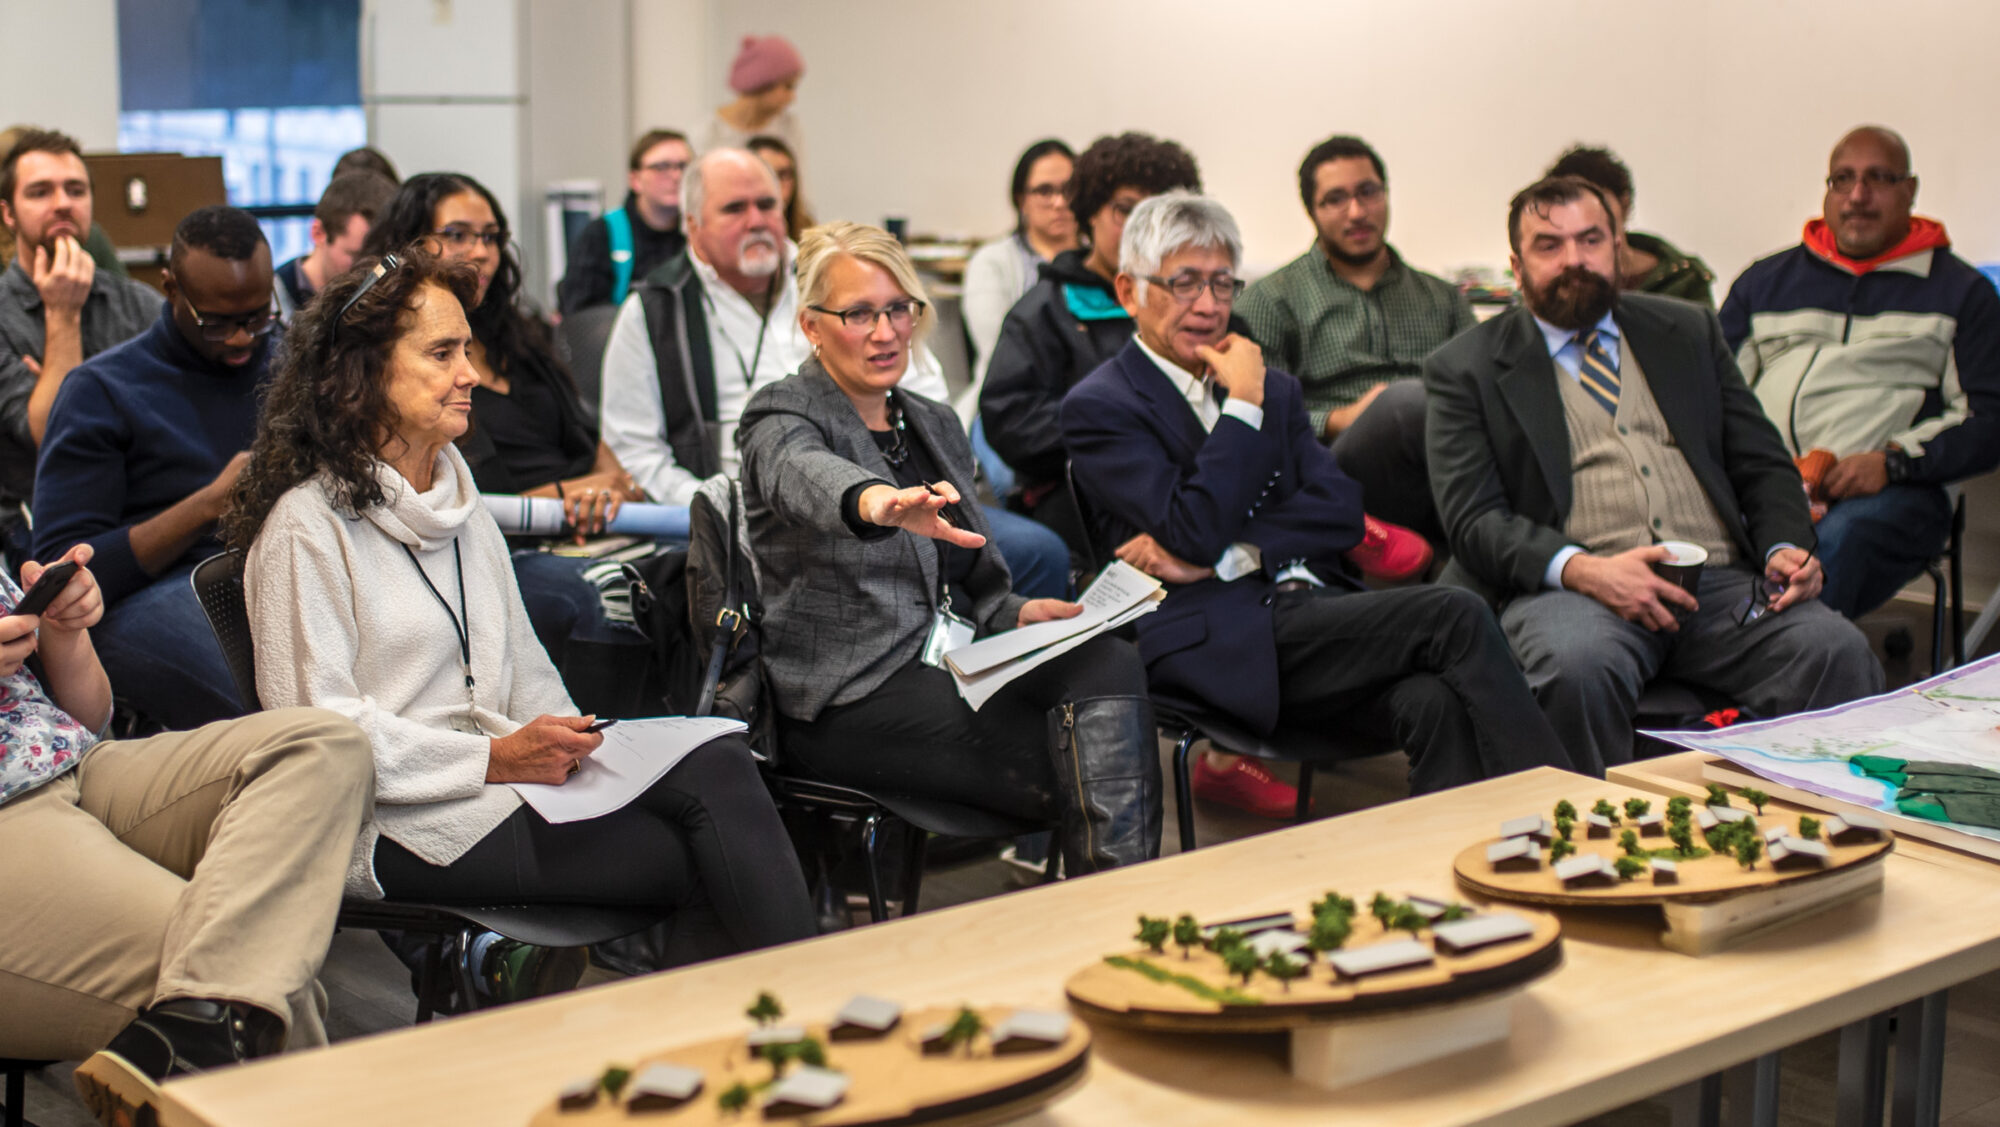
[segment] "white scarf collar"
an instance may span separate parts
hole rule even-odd
[[[386,497],[385,503],[368,508],[362,515],[396,541],[421,552],[438,550],[453,541],[482,501],[469,467],[455,445],[447,444],[439,454],[431,488],[420,493],[390,464],[378,461],[373,471]]]

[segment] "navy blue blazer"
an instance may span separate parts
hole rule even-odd
[[[1262,735],[1277,725],[1280,703],[1270,595],[1272,576],[1298,561],[1329,584],[1357,587],[1340,556],[1361,540],[1363,515],[1360,486],[1344,475],[1309,423],[1298,380],[1274,369],[1266,371],[1263,426],[1258,431],[1227,414],[1207,433],[1181,393],[1134,341],[1078,384],[1062,402],[1061,423],[1075,481],[1086,505],[1094,538],[1106,551],[1144,531],[1183,561],[1211,566],[1233,542],[1253,543],[1261,550],[1265,571],[1230,582],[1213,579],[1170,587],[1162,609],[1137,620],[1137,642],[1153,691],[1165,697],[1191,700],[1233,715]]]

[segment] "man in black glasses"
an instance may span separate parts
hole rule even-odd
[[[192,212],[176,229],[166,277],[167,307],[146,333],[81,365],[71,373],[55,404],[37,468],[35,558],[52,561],[80,541],[94,545],[93,567],[106,603],[105,617],[92,634],[116,692],[149,718],[179,730],[242,712],[227,666],[188,583],[193,564],[220,550],[213,532],[256,430],[258,393],[268,377],[275,324],[271,251],[255,219],[240,209],[215,205]]]
[[[569,246],[567,266],[558,289],[560,309],[565,316],[593,306],[621,304],[633,284],[686,248],[680,209],[681,184],[693,159],[693,149],[684,133],[658,128],[641,135],[629,153],[628,193],[621,207],[608,212],[584,226]]]
[[[1881,690],[1884,675],[1860,632],[1816,600],[1823,576],[1799,475],[1731,359],[1714,314],[1690,301],[1618,290],[1616,214],[1602,189],[1578,177],[1552,177],[1526,188],[1512,199],[1508,232],[1524,304],[1461,335],[1425,360],[1429,473],[1454,556],[1444,578],[1479,590],[1498,605],[1500,622],[1543,710],[1580,767],[1597,773],[1632,758],[1636,704],[1647,683],[1662,675],[1722,693],[1750,715],[1765,717],[1832,705]],[[1704,562],[1691,592],[1655,571],[1673,561]]]
[[[1821,599],[1851,619],[1879,607],[1943,549],[1953,517],[1946,485],[1992,471],[2000,462],[2000,297],[1982,272],[1952,253],[1943,224],[1911,213],[1919,185],[1903,138],[1883,127],[1863,126],[1845,135],[1830,156],[1822,217],[1807,222],[1802,243],[1755,263],[1738,278],[1721,310],[1722,328],[1746,378],[1825,509],[1816,531],[1828,578]]]

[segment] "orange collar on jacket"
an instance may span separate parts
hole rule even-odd
[[[1926,250],[1949,247],[1950,242],[1943,225],[1936,220],[1914,215],[1910,223],[1910,229],[1899,243],[1885,252],[1864,260],[1855,260],[1839,252],[1833,232],[1822,218],[1813,218],[1804,225],[1803,239],[1806,247],[1819,257],[1856,275],[1865,274],[1891,261]]]

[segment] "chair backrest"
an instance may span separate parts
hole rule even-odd
[[[599,305],[578,310],[564,316],[561,326],[561,336],[566,348],[570,370],[586,415],[594,427],[599,415],[602,359],[620,307],[614,305]]]
[[[252,639],[245,602],[243,582],[244,554],[231,550],[211,557],[196,566],[190,577],[194,592],[220,646],[241,700],[249,711],[261,710],[257,691]]]
[[[1084,540],[1087,573],[1094,574],[1109,563],[1109,555],[1098,542],[1099,533],[1093,514],[1075,477],[1073,461],[1065,460],[1064,479],[1068,494],[1075,509]]]

